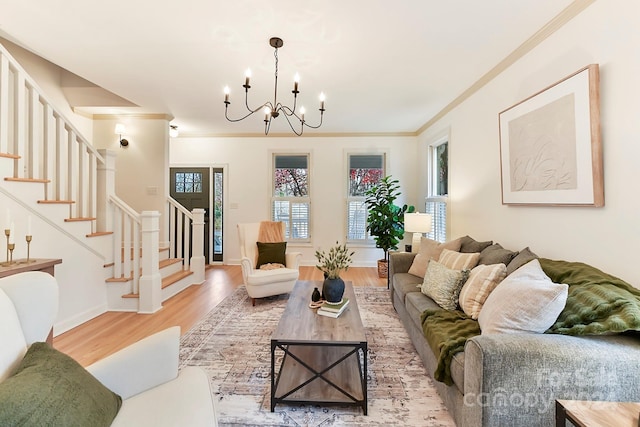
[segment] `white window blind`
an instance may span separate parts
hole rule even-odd
[[[273,190],[271,207],[272,221],[281,221],[285,223],[285,237],[289,240],[308,241],[310,237],[310,206],[308,165],[309,161],[309,156],[305,154],[301,155],[287,155],[275,154],[273,164]]]
[[[432,216],[432,231],[426,234],[428,238],[441,242],[445,242],[446,240],[447,197],[435,197],[433,198],[427,198],[425,205],[425,212],[428,213]]]

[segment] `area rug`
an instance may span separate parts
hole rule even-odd
[[[344,406],[321,406],[310,404],[277,404],[274,412],[270,412],[270,338],[278,323],[287,301],[287,295],[257,300],[253,307],[243,285],[217,306],[198,324],[181,338],[180,366],[200,366],[209,374],[220,426],[388,426],[392,425],[415,426],[456,426],[436,392],[412,344],[390,302],[389,291],[383,288],[356,287],[355,292],[368,342],[368,416],[363,415],[361,408]]]

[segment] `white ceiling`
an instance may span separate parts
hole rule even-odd
[[[0,34],[9,40],[137,105],[139,107],[101,109],[109,113],[166,113],[174,116],[182,134],[261,133],[264,125],[261,113],[236,124],[224,120],[223,86],[231,87],[230,116],[244,115],[244,69],[252,68],[250,105],[259,105],[273,98],[274,56],[268,41],[271,36],[281,37],[285,44],[279,51],[279,101],[291,106],[292,79],[296,71],[301,75],[299,102],[307,108],[307,120],[312,123],[318,119],[318,93],[326,93],[325,121],[321,129],[304,133],[414,132],[573,2],[569,0],[337,0],[282,0],[269,2],[250,0],[112,0],[108,1],[74,0],[0,0]],[[281,117],[272,126],[271,132],[289,132]]]

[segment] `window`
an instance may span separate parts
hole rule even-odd
[[[347,240],[352,242],[355,241],[363,241],[371,239],[366,230],[367,208],[366,210],[365,197],[366,191],[378,183],[384,175],[384,154],[356,155],[348,155],[349,175],[347,205]]]
[[[175,191],[178,193],[202,193],[202,173],[175,173]]]
[[[310,237],[310,229],[309,225],[310,219],[309,176],[308,170],[309,156],[305,154],[301,155],[274,155],[272,207],[272,220],[285,222],[286,238],[289,240],[308,241]]]
[[[446,241],[446,226],[448,195],[448,138],[437,141],[429,147],[429,165],[428,169],[429,173],[429,184],[428,182],[429,193],[425,205],[425,211],[432,215],[432,231],[427,233],[427,237],[441,242]]]

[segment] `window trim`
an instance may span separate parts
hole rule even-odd
[[[301,244],[310,243],[312,238],[312,216],[313,218],[311,199],[312,170],[311,163],[312,158],[311,151],[270,151],[271,161],[270,173],[272,178],[269,181],[269,208],[268,206],[269,217],[273,221],[274,201],[285,201],[289,202],[289,228],[292,223],[292,203],[306,203],[308,206],[308,221],[307,225],[308,231],[308,238],[292,238],[291,230],[286,230],[290,237],[286,237],[286,241],[295,244],[299,243]],[[307,160],[307,195],[303,197],[293,197],[295,196],[279,197],[274,195],[275,184],[276,156],[306,156]]]
[[[438,180],[436,175],[438,171],[437,158],[437,148],[445,143],[448,144],[448,150],[450,153],[450,136],[448,131],[445,135],[441,135],[430,142],[427,146],[427,164],[428,168],[427,173],[427,197],[425,197],[425,212],[430,212],[426,205],[429,203],[440,203],[444,202],[446,209],[444,221],[444,235],[443,242],[448,240],[449,230],[449,202],[450,162],[448,157],[447,162],[447,195],[441,195],[437,194],[437,186]],[[434,216],[432,219],[432,231],[426,234],[427,237],[434,240],[438,240],[436,235],[437,229],[436,224],[437,220]]]
[[[350,160],[351,156],[381,156],[383,172],[381,177],[387,176],[389,168],[389,149],[383,149],[365,150],[350,149],[344,151],[344,169],[345,173],[344,186],[344,206],[345,212],[343,217],[344,221],[345,241],[352,246],[375,247],[375,240],[367,230],[365,239],[349,239],[349,204],[353,201],[360,201],[364,202],[366,196],[350,196]],[[367,210],[365,204],[365,227],[366,225]]]

